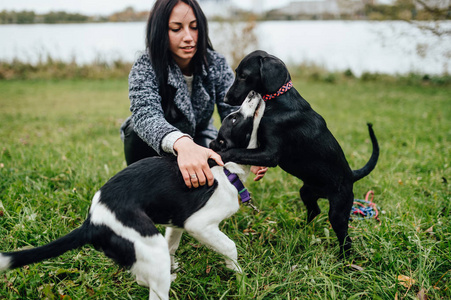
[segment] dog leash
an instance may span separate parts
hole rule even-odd
[[[228,179],[237,190],[240,197],[242,203],[250,207],[257,213],[261,212],[260,211],[257,207],[253,205],[250,193],[239,178],[237,174],[233,173],[230,172],[227,168],[223,168],[224,172]]]
[[[355,216],[359,219],[373,218],[380,222],[379,215],[379,211],[377,205],[373,202],[374,196],[374,191],[370,190],[371,191],[368,191],[365,197],[365,200],[360,199],[356,199],[354,200],[354,204],[351,211],[351,216]]]
[[[280,96],[290,90],[293,86],[293,84],[291,80],[290,81],[283,85],[276,93],[270,94],[269,94],[262,96],[262,98],[265,102],[269,100],[273,99],[279,96]]]

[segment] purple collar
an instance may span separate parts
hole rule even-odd
[[[229,180],[235,187],[238,191],[239,194],[241,198],[241,203],[245,203],[251,200],[251,198],[250,194],[246,188],[244,186],[242,182],[239,178],[237,174],[232,173],[227,169],[224,166],[224,172]]]

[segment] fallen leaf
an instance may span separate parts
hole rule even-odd
[[[6,286],[18,294],[19,294],[19,291],[14,287],[12,283],[8,281]]]
[[[407,288],[411,288],[411,287],[415,282],[415,280],[407,276],[403,275],[398,275],[398,280],[400,284]]]
[[[86,287],[86,292],[87,292],[89,296],[93,297],[95,294],[95,293],[94,289],[90,287]]]
[[[256,235],[257,233],[254,229],[250,228],[246,229],[244,229],[243,232],[245,235]]]
[[[432,226],[425,231],[425,232],[431,234],[429,235],[434,235],[433,228],[435,226]]]
[[[423,288],[418,292],[417,297],[420,300],[427,300],[429,299],[426,294],[426,290],[425,292],[424,288]]]
[[[348,264],[347,266],[352,268],[358,271],[363,271],[364,269],[364,268],[358,265],[352,264]]]
[[[206,270],[206,274],[209,274],[211,271],[211,266],[207,265]]]

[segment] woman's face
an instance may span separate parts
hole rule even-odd
[[[197,50],[197,42],[198,38],[197,21],[193,11],[191,7],[185,3],[180,1],[179,3],[175,5],[169,18],[169,29],[168,33],[169,39],[169,48],[175,61],[179,66],[183,72],[189,75],[190,72],[189,67],[189,63],[194,56]]]

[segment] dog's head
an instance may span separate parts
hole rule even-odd
[[[264,51],[258,50],[247,55],[240,63],[235,72],[236,74],[234,82],[228,91],[225,98],[225,102],[231,105],[240,105],[248,94],[252,90],[262,95],[275,93],[280,87],[291,79],[289,72],[284,63],[278,58]]]
[[[234,148],[249,148],[247,149],[257,148],[257,132],[265,107],[265,103],[262,99],[261,95],[253,91],[250,91],[239,110],[228,115],[223,121],[218,134],[218,137],[210,143],[210,148],[215,151],[225,151]]]

